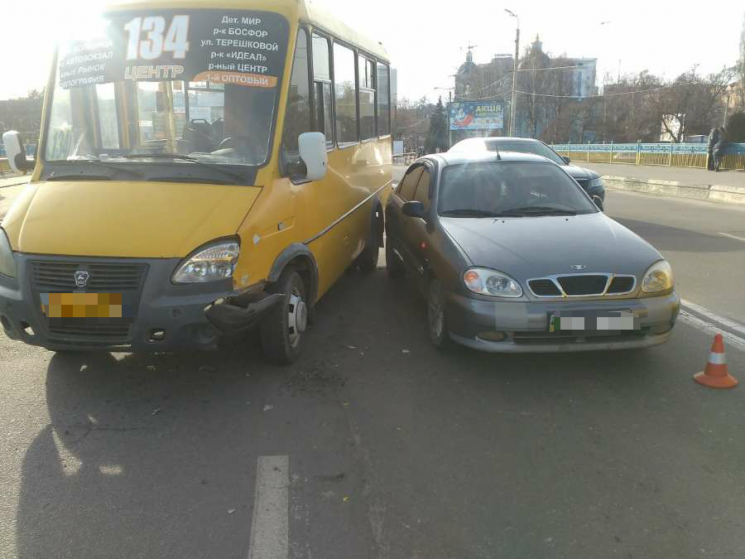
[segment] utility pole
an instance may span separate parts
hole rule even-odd
[[[515,136],[515,128],[517,108],[517,77],[519,52],[520,30],[519,18],[516,14],[506,8],[505,11],[512,17],[516,18],[517,22],[515,45],[515,51],[513,72],[512,89],[510,108],[510,117],[509,136]]]

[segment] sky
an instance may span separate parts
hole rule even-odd
[[[465,58],[468,44],[474,45],[474,60],[478,63],[488,62],[495,54],[513,53],[516,21],[503,11],[508,8],[520,17],[521,49],[539,34],[545,51],[553,55],[598,58],[598,86],[607,71],[616,77],[620,68],[622,74],[645,70],[671,78],[697,64],[703,73],[714,72],[737,61],[745,8],[744,0],[711,0],[707,2],[662,2],[658,0],[627,0],[621,2],[534,0],[460,0],[454,1],[432,0],[312,0],[360,31],[384,44],[398,73],[398,96],[415,100],[425,96],[432,100],[449,92],[439,89],[453,86],[453,75]],[[46,83],[52,50],[58,38],[79,28],[103,3],[99,0],[23,0],[3,6],[0,21],[0,50],[4,66],[0,83],[0,99],[25,96],[29,90],[42,88]]]

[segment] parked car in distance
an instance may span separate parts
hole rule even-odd
[[[670,338],[680,307],[670,266],[657,250],[634,233],[600,212],[589,196],[558,165],[540,156],[510,152],[488,153],[465,150],[423,157],[412,165],[386,204],[387,267],[390,278],[409,277],[428,301],[428,331],[433,344],[442,349],[454,341],[472,348],[494,352],[553,352],[642,348],[664,343]]]
[[[536,139],[505,137],[494,137],[492,138],[470,138],[459,142],[450,148],[449,152],[457,153],[467,151],[509,151],[533,154],[542,156],[559,165],[576,181],[583,187],[591,197],[596,196],[600,197],[603,202],[605,201],[605,189],[600,175],[594,171],[572,165],[570,159],[561,156],[546,144]]]

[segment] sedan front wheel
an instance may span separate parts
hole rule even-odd
[[[436,348],[440,350],[447,350],[451,348],[453,343],[450,338],[447,323],[446,310],[445,312],[446,302],[444,288],[442,284],[439,280],[435,279],[430,284],[428,292],[428,318],[429,334],[431,341]]]

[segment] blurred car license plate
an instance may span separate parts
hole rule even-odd
[[[549,314],[549,329],[550,333],[561,332],[610,332],[631,331],[640,330],[638,315],[630,311],[566,311],[562,312]]]
[[[121,293],[48,293],[41,295],[41,301],[42,311],[50,324],[63,324],[84,322],[89,323],[120,323],[134,318],[133,306],[126,303]]]

